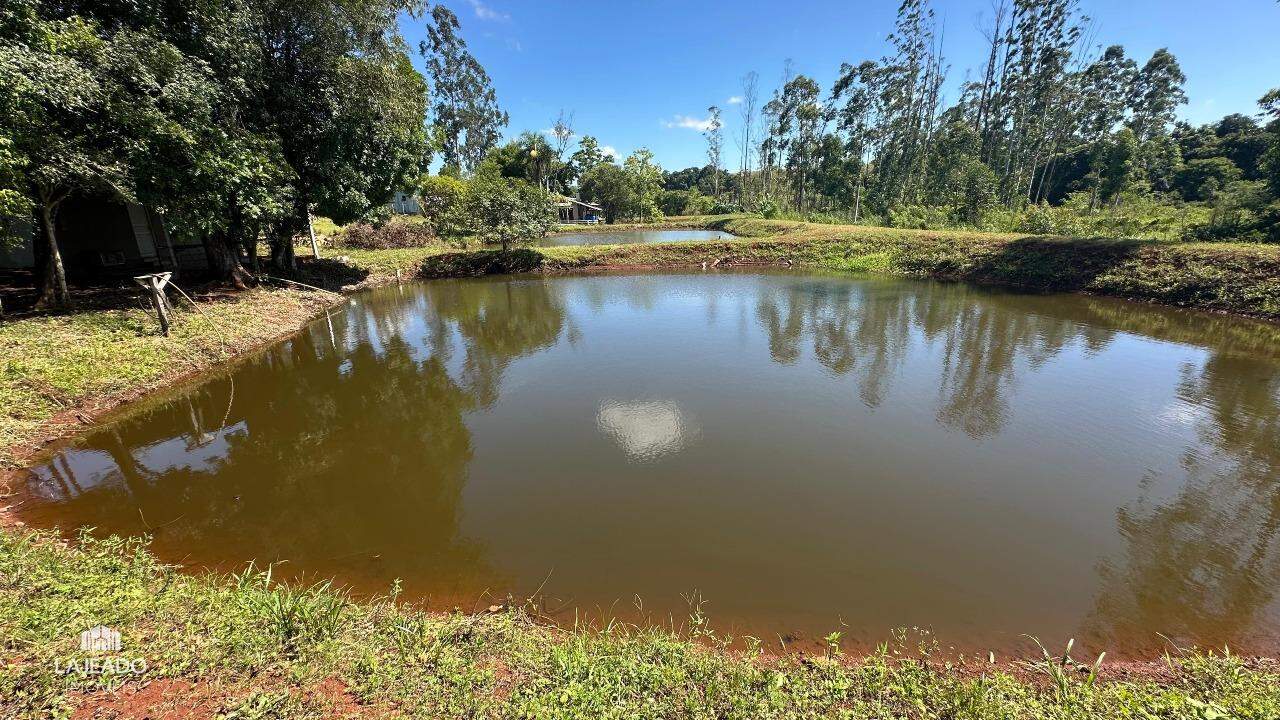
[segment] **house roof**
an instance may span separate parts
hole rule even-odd
[[[564,207],[574,204],[580,205],[597,211],[603,212],[603,207],[574,198],[562,197],[560,202],[556,205]]]

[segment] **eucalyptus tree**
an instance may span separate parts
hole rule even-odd
[[[509,115],[500,109],[489,77],[479,62],[472,56],[459,32],[460,28],[456,15],[445,6],[437,4],[431,11],[432,23],[427,27],[428,39],[420,44],[420,52],[426,60],[432,84],[431,90],[433,126],[445,165],[470,173],[476,168],[489,150],[497,144],[502,130],[509,122]]]
[[[872,61],[865,61],[857,66],[844,63],[831,92],[831,102],[835,110],[836,128],[846,142],[851,160],[850,168],[855,175],[853,182],[853,200],[854,222],[858,221],[861,210],[868,165],[874,158],[882,136],[876,130],[885,95],[881,90],[882,71],[879,65]]]
[[[713,196],[718,200],[720,196],[720,179],[722,163],[723,133],[722,113],[718,106],[714,105],[708,108],[709,115],[707,128],[704,134],[707,141],[707,156],[713,175]]]
[[[746,206],[750,201],[749,177],[751,172],[751,159],[754,151],[752,134],[757,120],[756,116],[758,100],[758,72],[750,71],[742,79],[742,92],[739,103],[741,122],[739,145],[741,153],[739,189],[741,203]]]
[[[1132,114],[1129,124],[1138,143],[1142,166],[1147,180],[1153,184],[1167,186],[1179,159],[1172,153],[1169,138],[1169,128],[1174,121],[1177,107],[1188,102],[1182,86],[1186,79],[1175,57],[1165,47],[1157,50],[1137,74],[1132,93]]]
[[[1188,102],[1183,86],[1186,79],[1176,59],[1165,47],[1157,50],[1135,76],[1132,92],[1132,117],[1129,123],[1139,143],[1145,143],[1158,136],[1167,133],[1175,118],[1177,107]]]
[[[574,166],[564,157],[570,143],[575,135],[573,126],[574,120],[574,113],[565,113],[562,109],[550,131],[554,144],[555,167],[553,173],[557,189],[563,193],[568,193],[577,180]]]
[[[900,7],[894,32],[887,39],[895,54],[882,59],[875,77],[878,106],[872,131],[881,138],[875,162],[877,197],[883,210],[906,202],[916,202],[919,196],[921,171],[927,158],[929,142],[935,128],[945,71],[935,33],[934,14],[926,0],[905,0]]]
[[[1106,140],[1124,117],[1129,106],[1130,92],[1137,75],[1137,63],[1125,57],[1123,46],[1113,45],[1107,48],[1100,57],[1086,67],[1081,76],[1081,131],[1084,139],[1089,145],[1089,165],[1090,209],[1098,208],[1099,190],[1107,146]]]

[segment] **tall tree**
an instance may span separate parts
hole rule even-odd
[[[707,143],[707,156],[713,175],[713,196],[718,200],[720,196],[720,178],[721,174],[723,139],[721,109],[714,105],[708,108],[709,117],[707,129],[704,133]]]
[[[260,94],[255,105],[261,125],[272,128],[280,141],[284,157],[296,175],[291,212],[275,223],[271,237],[272,263],[284,272],[293,269],[293,238],[306,228],[313,208],[339,222],[347,222],[389,201],[395,191],[419,176],[427,153],[425,126],[425,84],[408,59],[408,50],[396,27],[399,13],[418,11],[416,0],[250,0],[254,9],[253,35],[262,57]]]
[[[631,216],[643,219],[651,219],[659,217],[661,213],[658,207],[658,197],[661,191],[663,174],[662,169],[655,161],[653,153],[646,148],[639,148],[625,159],[623,166],[632,195]]]
[[[470,173],[476,168],[489,149],[495,146],[503,129],[509,122],[509,115],[499,108],[494,90],[486,71],[467,49],[466,41],[459,34],[460,26],[456,15],[443,5],[438,4],[430,11],[433,23],[427,27],[428,40],[420,44],[420,52],[426,60],[431,80],[433,122],[445,165]]]
[[[750,71],[742,78],[742,94],[739,101],[741,121],[739,140],[741,155],[739,189],[741,196],[739,200],[744,206],[750,204],[750,190],[748,181],[751,171],[751,159],[754,153],[753,137],[758,99],[758,72]]]
[[[600,165],[608,162],[609,158],[601,149],[597,140],[593,136],[585,135],[579,142],[579,147],[570,158],[569,164],[573,166],[575,176],[581,177],[591,170]]]
[[[558,192],[568,193],[570,189],[577,179],[573,165],[567,161],[565,154],[574,136],[573,124],[574,120],[574,113],[565,113],[562,109],[551,129],[555,155],[555,166],[553,173]]]
[[[1125,57],[1124,47],[1113,45],[1107,48],[1099,58],[1086,67],[1081,76],[1081,130],[1083,137],[1089,145],[1089,165],[1090,209],[1096,209],[1099,201],[1099,190],[1108,148],[1107,139],[1123,118],[1129,105],[1130,92],[1137,75],[1137,64]]]

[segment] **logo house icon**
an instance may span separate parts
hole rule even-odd
[[[100,625],[80,633],[80,646],[82,651],[91,652],[118,652],[121,648],[121,635],[117,630]]]

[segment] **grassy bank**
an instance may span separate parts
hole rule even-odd
[[[793,264],[831,269],[959,280],[1043,291],[1085,292],[1185,307],[1280,319],[1280,245],[1205,243],[1066,238],[951,231],[925,231],[859,226],[824,225],[731,216],[716,218],[677,218],[670,227],[704,227],[728,231],[740,237],[736,241],[538,248],[516,251],[503,256],[487,251],[443,253],[426,258],[421,273],[427,277],[495,272],[556,271],[618,267],[678,267],[747,264]]]
[[[199,310],[177,298],[171,335],[161,336],[153,311],[117,302],[107,307],[85,307],[66,315],[29,315],[0,323],[0,397],[0,467],[10,464],[48,439],[91,422],[97,413],[289,334],[336,300],[334,295],[301,289],[259,289],[246,292],[200,296]]]
[[[757,652],[729,652],[704,617],[694,615],[679,632],[616,626],[602,630],[549,628],[517,609],[496,606],[478,614],[424,614],[387,600],[355,603],[328,587],[297,588],[274,584],[268,572],[251,570],[231,577],[192,577],[157,564],[138,542],[85,540],[70,546],[46,535],[0,534],[0,627],[5,661],[0,670],[0,699],[7,717],[58,717],[91,710],[113,717],[298,717],[691,718],[909,717],[914,718],[1274,718],[1280,714],[1280,678],[1273,663],[1189,652],[1146,666],[1100,665],[1055,657],[1025,664],[985,658],[944,661],[913,640],[889,644],[882,651],[857,659],[842,656],[836,642],[819,656],[770,658]],[[122,632],[124,672],[90,676],[55,671],[94,656],[78,649],[78,633],[101,622]]]

